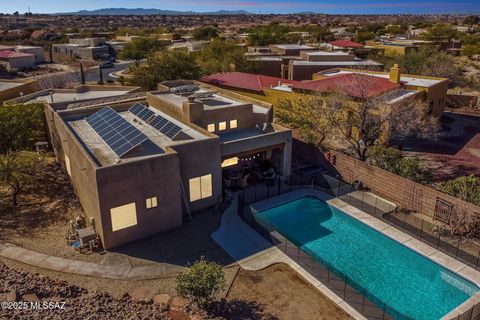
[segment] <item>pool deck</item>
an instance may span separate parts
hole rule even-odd
[[[230,254],[233,258],[237,260],[241,267],[248,270],[259,270],[276,263],[287,263],[304,278],[348,313],[355,319],[367,319],[353,308],[294,261],[266,240],[259,234],[245,223],[237,214],[237,197],[235,196],[232,206],[228,208],[223,217],[221,226],[216,232],[212,234],[212,238]],[[408,234],[352,206],[340,199],[331,196],[318,190],[305,188],[297,190],[252,204],[251,208],[255,211],[262,211],[309,195],[314,196],[324,201],[396,241],[424,256],[475,284],[480,287],[480,272],[449,256],[425,243],[414,238]],[[459,315],[461,319],[473,319],[480,314],[480,291],[441,319],[456,319]]]
[[[237,196],[234,196],[231,206],[224,212],[220,228],[212,234],[212,238],[226,251],[232,256],[243,269],[253,271],[260,270],[272,265],[279,263],[284,263],[288,265],[307,281],[336,304],[354,319],[359,320],[365,320],[367,319],[341,298],[314,277],[289,257],[262,237],[259,233],[254,230],[243,221],[237,214],[238,200]],[[298,193],[294,191],[287,195],[294,194]]]

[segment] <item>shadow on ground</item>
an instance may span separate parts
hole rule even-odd
[[[279,318],[265,311],[265,306],[262,304],[255,301],[246,300],[242,299],[235,299],[231,300],[225,300],[219,301],[215,303],[209,308],[208,313],[209,317],[217,319],[217,318],[233,320],[278,320]]]
[[[203,256],[208,260],[216,262],[222,265],[227,265],[234,262],[232,258],[211,238],[211,234],[219,228],[221,220],[221,213],[209,210],[194,214],[192,222],[187,222],[182,226],[172,231],[132,243],[112,250],[114,252],[124,254],[135,258],[142,259],[146,263],[152,262],[167,263],[181,266],[185,266],[196,261]],[[142,262],[131,260],[133,264]]]

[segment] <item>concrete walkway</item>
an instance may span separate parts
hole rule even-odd
[[[0,243],[0,256],[26,264],[54,271],[80,275],[122,280],[148,280],[176,276],[177,273],[185,269],[184,267],[161,263],[143,266],[133,267],[131,265],[123,263],[109,265],[62,258],[47,255],[22,248],[9,243]]]
[[[314,277],[289,257],[265,239],[242,220],[237,214],[238,204],[238,198],[235,193],[231,206],[224,212],[222,219],[220,228],[212,234],[212,238],[226,251],[232,256],[243,269],[253,271],[263,269],[271,265],[279,263],[284,263],[288,265],[293,269],[308,282],[330,299],[347,313],[354,319],[367,319],[346,302]]]

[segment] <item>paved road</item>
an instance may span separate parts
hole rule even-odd
[[[114,81],[116,81],[116,79],[109,76],[110,73],[115,72],[116,72],[127,69],[129,65],[135,63],[132,61],[127,61],[123,62],[115,63],[114,68],[110,68],[102,69],[104,81],[110,79]],[[98,67],[97,67],[90,69],[86,77],[86,81],[89,82],[98,82],[100,78]]]

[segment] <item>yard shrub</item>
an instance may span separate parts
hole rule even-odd
[[[448,181],[441,185],[441,190],[445,193],[476,205],[480,205],[480,178],[473,175],[464,176]]]
[[[372,164],[385,170],[416,182],[425,184],[428,183],[432,176],[430,171],[426,170],[419,159],[408,157],[404,157],[400,150],[388,147],[378,147],[378,146],[371,149],[369,160]]]
[[[226,283],[224,273],[221,266],[214,262],[206,261],[203,257],[196,262],[186,271],[179,273],[176,279],[176,290],[178,295],[183,298],[186,298],[200,307],[204,307],[215,300],[218,293],[225,289]]]

